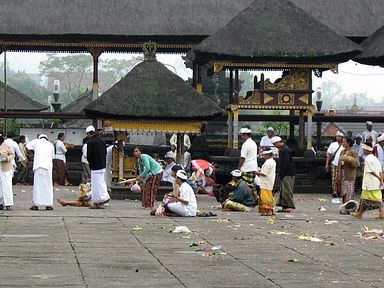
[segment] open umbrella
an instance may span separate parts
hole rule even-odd
[[[205,169],[210,168],[208,167],[214,168],[213,164],[205,160],[201,159],[196,159],[191,161],[192,167],[197,171],[199,171],[203,173]]]

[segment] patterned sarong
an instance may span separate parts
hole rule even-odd
[[[278,193],[276,206],[280,206],[284,209],[285,208],[290,208],[295,209],[295,206],[293,200],[293,188],[295,180],[295,176],[285,176],[282,181],[281,185],[280,192]]]
[[[242,172],[242,178],[248,185],[251,190],[254,190],[254,182],[256,175],[256,171],[250,171],[248,172]]]
[[[62,160],[56,159],[54,160],[55,166],[55,171],[56,173],[55,182],[59,184],[60,185],[65,185],[65,180],[68,179],[68,173],[66,165],[64,161]]]
[[[152,208],[154,207],[154,203],[156,199],[156,196],[159,185],[160,182],[163,174],[163,172],[161,172],[149,177],[141,188],[142,188],[142,206],[145,208]]]
[[[272,209],[273,211],[273,195],[272,190],[265,189],[261,188],[259,198],[259,213],[262,213],[271,212]]]

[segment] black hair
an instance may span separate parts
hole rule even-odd
[[[21,141],[26,139],[27,138],[23,135],[20,135],[19,138],[20,143]]]
[[[1,145],[4,141],[4,138],[1,134],[0,136],[0,143]]]
[[[351,147],[352,147],[354,143],[355,142],[351,139],[353,138],[347,137],[345,138],[344,138],[348,144],[350,148]]]
[[[87,138],[89,137],[84,137],[82,141],[83,144],[87,143],[89,139]]]
[[[372,143],[370,142],[365,142],[364,144],[372,148]]]
[[[176,172],[180,170],[183,170],[183,167],[180,165],[175,165],[173,166],[172,166],[171,170],[174,172]]]
[[[64,136],[64,133],[60,132],[58,135],[58,139]]]
[[[137,149],[141,152],[142,152],[142,148],[139,146],[135,146],[133,150]]]

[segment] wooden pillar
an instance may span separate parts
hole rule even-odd
[[[238,149],[239,144],[238,137],[239,130],[238,126],[239,110],[237,109],[233,111],[233,143],[233,147],[234,149]]]
[[[295,114],[295,110],[290,110],[290,114],[291,120],[290,119],[289,126],[290,124],[289,129],[289,139],[293,140],[295,136],[294,137],[294,132],[295,126],[294,121],[292,119],[293,119]]]
[[[118,140],[118,163],[119,167],[118,176],[118,180],[121,181],[124,179],[124,145],[123,140]]]
[[[308,150],[312,148],[312,123],[313,113],[311,109],[307,110],[307,148]]]
[[[226,146],[230,149],[233,148],[233,113],[230,109],[230,111],[228,111],[228,118],[227,122],[228,128],[228,136],[227,134],[228,140],[228,146]]]
[[[185,147],[184,146],[184,133],[177,133],[177,142],[176,159],[176,163],[182,163],[183,160]]]
[[[197,65],[197,85],[196,89],[198,93],[202,93],[203,92],[202,75],[202,69],[201,65]]]
[[[93,75],[92,96],[92,100],[96,100],[98,97],[98,87],[99,89],[98,80],[98,63],[99,57],[102,53],[103,51],[102,49],[94,48],[90,48],[89,51],[91,53],[93,60]]]
[[[239,70],[237,69],[235,69],[235,80],[234,87],[235,85],[234,90],[234,100],[233,100],[236,105],[237,103],[238,105],[239,101],[238,99],[240,90],[239,75]]]
[[[298,147],[299,149],[303,149],[304,147],[304,111],[302,110],[300,110],[299,115],[299,138]]]
[[[230,71],[229,80],[229,104],[233,104],[234,103],[233,98],[233,89],[234,91],[233,86],[233,69],[228,70]]]
[[[321,130],[322,122],[318,122],[316,123],[317,125],[317,134],[316,143],[317,151],[320,151],[322,142],[321,136],[322,138],[322,132]]]

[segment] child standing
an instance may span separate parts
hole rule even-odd
[[[273,194],[272,192],[274,185],[276,174],[276,163],[273,157],[273,152],[270,148],[266,148],[261,154],[265,161],[262,166],[260,171],[256,172],[256,174],[260,179],[260,184],[259,207],[259,212],[261,216],[269,216],[273,215]]]

